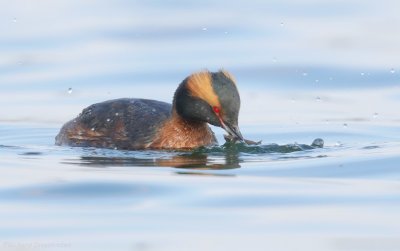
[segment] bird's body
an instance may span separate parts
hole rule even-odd
[[[217,141],[207,122],[219,126],[223,126],[227,131],[231,130],[239,132],[237,126],[237,117],[239,105],[223,108],[220,103],[226,103],[225,98],[237,100],[239,96],[230,75],[222,71],[217,73],[203,72],[191,75],[182,82],[175,93],[173,104],[152,100],[142,99],[117,99],[94,104],[84,109],[78,117],[68,122],[61,128],[60,132],[56,137],[56,145],[62,145],[136,150],[137,149],[190,149],[203,146],[217,145]],[[219,97],[224,95],[221,91],[227,92],[228,97]],[[227,130],[225,124],[232,125]],[[227,116],[233,114],[233,118]]]
[[[128,149],[165,149],[188,148],[194,148],[200,145],[213,145],[217,142],[213,133],[206,123],[193,122],[182,120],[177,114],[172,112],[172,105],[167,103],[153,100],[139,99],[117,99],[94,104],[83,110],[81,114],[75,119],[70,121],[63,126],[60,133],[56,138],[56,144],[60,145],[64,144],[74,146],[88,146],[105,148]]]

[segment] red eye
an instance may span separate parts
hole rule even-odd
[[[213,109],[216,114],[219,114],[220,112],[220,111],[219,107],[215,106],[214,105]]]

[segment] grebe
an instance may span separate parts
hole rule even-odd
[[[175,93],[172,105],[168,103],[145,99],[130,99],[126,98],[107,101],[100,103],[94,104],[84,109],[78,117],[66,123],[56,137],[56,145],[108,148],[132,150],[145,149],[190,149],[205,146],[217,145],[217,141],[214,134],[207,124],[221,127],[227,131],[231,138],[245,142],[238,126],[238,118],[240,106],[240,97],[233,77],[226,71],[215,72],[203,71],[191,75],[182,81]]]

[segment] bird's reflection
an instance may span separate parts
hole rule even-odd
[[[276,144],[260,145],[249,145],[241,143],[239,144],[228,142],[221,146],[217,146],[208,148],[199,148],[192,151],[183,152],[165,151],[122,151],[106,149],[86,148],[82,148],[80,154],[81,157],[77,159],[64,159],[63,163],[83,166],[96,167],[129,166],[136,166],[167,167],[171,167],[183,169],[200,170],[219,170],[240,168],[241,158],[241,154],[251,154],[257,156],[263,156],[271,154],[280,154],[275,157],[279,159],[284,158],[305,158],[308,156],[286,156],[285,154],[321,148],[323,147],[323,139],[315,139],[311,145],[301,144],[294,144],[280,145]]]
[[[168,157],[148,158],[143,158],[131,156],[120,157],[112,156],[100,156],[94,155],[82,156],[78,159],[72,160],[64,160],[63,163],[81,165],[79,166],[99,167],[122,166],[136,166],[167,167],[201,170],[216,170],[240,168],[239,161],[239,153],[227,153],[216,156],[209,156],[208,154],[188,153],[182,153]]]

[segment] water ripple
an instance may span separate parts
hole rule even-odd
[[[96,182],[84,181],[86,182],[81,182],[46,184],[24,187],[4,189],[0,190],[0,200],[50,200],[48,201],[56,200],[67,200],[74,199],[85,200],[104,199],[109,198],[114,200],[119,197],[131,198],[136,200],[140,198],[144,199],[153,196],[157,196],[164,195],[174,189],[153,184],[138,183],[110,182],[111,181],[103,182]]]

